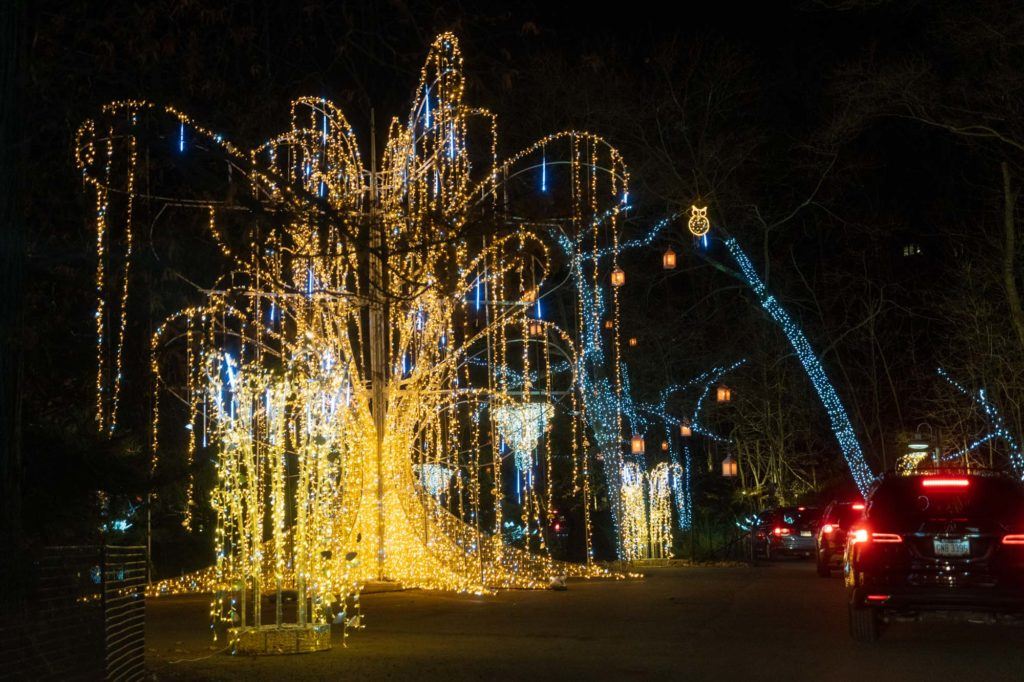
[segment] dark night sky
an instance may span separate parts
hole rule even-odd
[[[26,449],[36,453],[86,448],[92,378],[92,233],[71,157],[74,131],[103,101],[138,97],[174,104],[245,144],[262,140],[285,125],[289,98],[322,94],[342,104],[365,147],[371,105],[379,122],[404,113],[428,44],[440,30],[454,30],[463,42],[471,100],[497,111],[509,149],[570,124],[594,129],[621,144],[636,175],[639,213],[635,229],[705,193],[711,195],[712,215],[747,243],[760,268],[771,267],[772,284],[818,345],[872,457],[933,411],[934,365],[959,347],[935,302],[936,287],[958,281],[963,259],[992,260],[990,229],[999,219],[998,153],[891,115],[861,114],[877,88],[866,79],[865,93],[851,91],[850,67],[924,64],[942,86],[970,74],[992,90],[986,59],[1000,44],[950,42],[950,25],[970,25],[976,14],[1011,32],[1005,40],[1021,43],[1019,10],[1004,1],[975,4],[838,0],[763,3],[729,2],[688,3],[669,11],[661,3],[567,4],[551,2],[473,3],[159,0],[153,3],[65,1],[37,3],[30,13],[26,194],[30,255],[27,291]],[[752,348],[775,366],[788,366],[797,401],[808,405],[809,441],[826,462],[836,453],[822,417],[779,337],[734,289],[714,294],[729,283],[683,251],[684,270],[671,278],[646,273],[656,253],[636,253],[627,260],[637,273],[627,320],[658,353],[634,359],[641,392]],[[742,158],[733,174],[716,186],[687,182],[692,163],[677,143],[662,164],[652,161],[641,144],[667,95],[654,63],[668,52],[693,70],[693,91],[734,96],[708,128],[706,163]],[[788,214],[812,192],[822,175],[823,159],[834,159],[812,203],[773,233],[767,246],[751,206],[757,206],[770,221]],[[897,387],[882,399],[864,397],[865,381],[880,376],[877,355],[887,356],[898,375]],[[865,290],[886,292],[876,327],[864,326],[858,302]],[[926,246],[923,257],[909,262],[898,254],[909,240]],[[86,463],[87,478],[110,477]],[[679,325],[665,324],[665,315],[681,315]]]

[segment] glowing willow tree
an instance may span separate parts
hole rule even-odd
[[[685,474],[679,463],[660,462],[647,473],[637,462],[627,461],[621,466],[622,506],[621,516],[623,553],[628,560],[672,558],[672,506],[673,488],[679,488]]]
[[[714,385],[730,372],[745,364],[746,360],[740,360],[729,365],[717,366],[698,375],[686,382],[671,385],[662,389],[657,404],[634,400],[629,391],[630,385],[625,365],[622,369],[623,387],[621,411],[631,433],[639,437],[639,449],[612,462],[619,474],[620,491],[616,516],[618,521],[619,557],[626,560],[660,559],[673,557],[672,510],[674,506],[677,527],[684,532],[692,529],[693,500],[690,484],[692,476],[692,459],[688,442],[693,433],[714,441],[729,442],[703,425],[701,411]],[[668,405],[672,395],[693,388],[701,389],[689,418],[682,419],[669,412]],[[668,461],[652,462],[646,452],[645,435],[655,436],[659,426],[663,432],[661,451]]]
[[[293,102],[290,130],[249,151],[237,146],[175,109],[140,101],[112,102],[79,129],[78,165],[96,197],[97,417],[100,429],[113,433],[123,418],[132,254],[138,247],[141,210],[154,224],[159,217],[197,211],[225,266],[213,287],[195,289],[195,301],[160,322],[149,341],[153,384],[152,466],[180,440],[190,466],[202,447],[209,447],[215,461],[216,566],[188,579],[192,587],[234,593],[234,622],[260,626],[260,591],[297,589],[300,625],[326,622],[330,604],[356,595],[363,581],[384,577],[411,586],[478,592],[546,586],[553,575],[603,575],[589,560],[591,491],[586,424],[598,420],[605,430],[622,428],[615,401],[604,415],[588,415],[579,379],[592,337],[570,334],[543,316],[542,300],[558,288],[547,281],[554,262],[548,246],[553,233],[566,238],[573,263],[592,257],[577,249],[595,249],[587,287],[601,290],[618,259],[618,216],[628,196],[628,173],[618,152],[595,135],[576,131],[554,134],[499,163],[495,116],[463,103],[462,61],[455,37],[444,33],[432,44],[408,119],[392,121],[380,166],[364,167],[353,131],[339,109],[320,97]],[[586,512],[587,566],[558,564],[546,552],[543,529],[553,509],[556,458]],[[517,512],[528,532],[517,542],[504,541],[506,442],[513,446],[518,469],[529,469],[530,484]],[[618,296],[611,307],[613,356],[602,386],[618,396]],[[607,268],[598,269],[597,242],[609,244]],[[189,485],[185,524],[191,525],[195,483]],[[557,458],[547,426],[560,424]],[[577,300],[578,319],[593,311]]]

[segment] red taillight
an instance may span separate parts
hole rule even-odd
[[[851,508],[856,511],[862,511],[865,509],[865,505],[862,503],[854,503]]]
[[[1003,544],[1012,545],[1024,545],[1024,534],[1008,534],[1003,537],[1002,542]]]
[[[836,529],[836,527],[831,524],[826,524],[822,526],[822,530],[824,534],[829,534],[833,533]]]
[[[784,536],[790,534],[790,529],[785,527],[776,527],[773,531],[774,535],[779,536]]]
[[[970,479],[962,478],[929,477],[922,479],[922,487],[929,488],[968,488]]]
[[[861,543],[870,541],[876,543],[902,543],[902,538],[899,534],[887,533],[870,532],[866,529],[861,528],[853,531],[850,536],[850,543]]]
[[[887,601],[890,597],[890,595],[874,594],[870,594],[866,596],[867,601],[876,602],[882,602]]]

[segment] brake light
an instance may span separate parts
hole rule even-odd
[[[852,505],[852,509],[856,511],[863,511],[865,508],[865,504],[861,503],[856,503]]]
[[[852,544],[871,541],[877,543],[892,543],[890,544],[902,543],[902,538],[899,534],[887,533],[870,532],[866,529],[855,529],[850,536],[850,540]]]
[[[887,601],[890,597],[890,595],[874,594],[870,594],[866,596],[867,601],[878,602],[882,602]]]
[[[967,488],[969,485],[969,479],[965,478],[946,478],[931,477],[922,479],[922,487],[929,488]]]
[[[836,530],[836,526],[832,524],[826,524],[821,527],[824,534],[831,534]]]
[[[774,535],[779,536],[784,536],[790,534],[790,529],[785,527],[776,527],[773,531]]]
[[[1008,534],[1003,537],[1002,542],[1003,544],[1012,545],[1024,545],[1024,534]]]

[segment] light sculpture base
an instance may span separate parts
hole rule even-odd
[[[234,642],[234,654],[239,655],[276,655],[306,653],[329,650],[331,646],[331,633],[329,624],[312,624],[304,626],[287,624],[282,626],[270,625],[255,627],[238,627],[229,629],[229,639]]]

